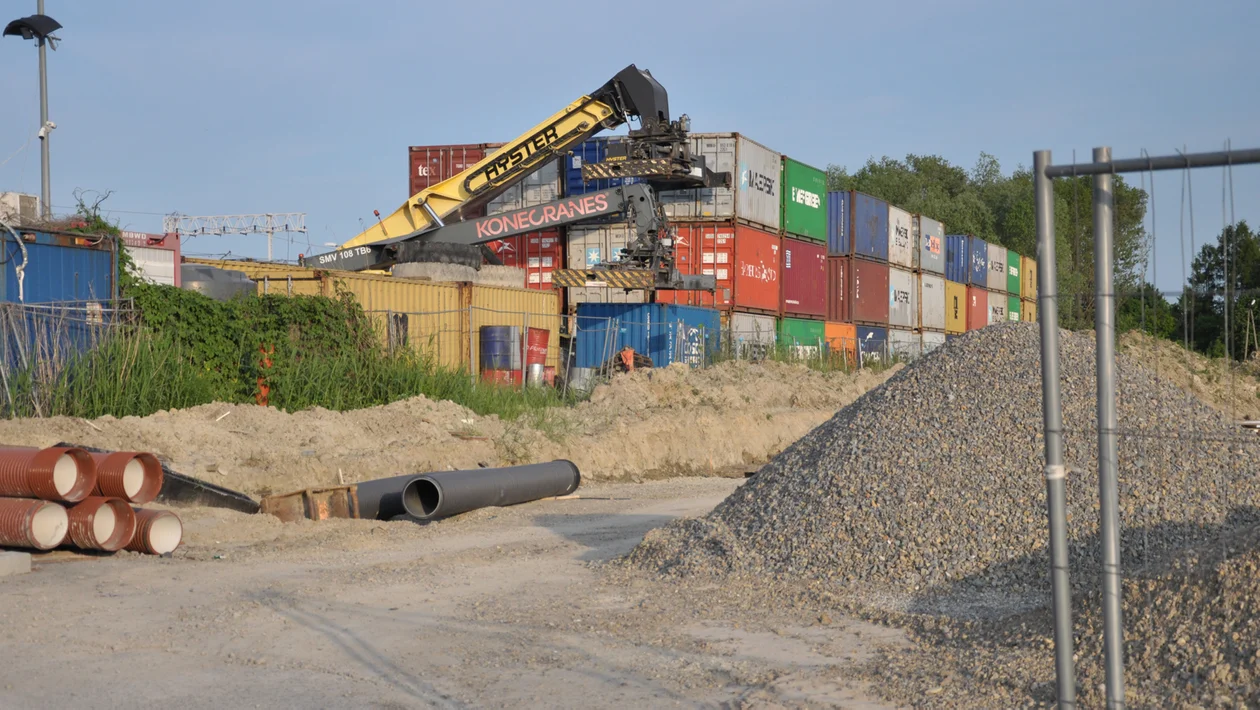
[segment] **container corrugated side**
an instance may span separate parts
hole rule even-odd
[[[988,292],[982,288],[974,286],[967,286],[967,331],[981,329],[989,323]]]
[[[759,225],[777,233],[781,227],[781,155],[738,133],[691,133],[690,138],[693,153],[703,155],[710,170],[731,173],[733,187],[664,191],[659,194],[659,201],[667,217],[684,221],[737,219]]]
[[[989,315],[988,324],[995,324],[1008,321],[1007,314],[1008,298],[1004,291],[988,291],[987,294],[988,311]]]
[[[577,324],[575,366],[580,368],[599,367],[623,348],[628,347],[651,358],[654,367],[664,367],[676,362],[699,366],[718,351],[721,336],[720,313],[715,309],[659,304],[605,304],[585,303],[578,306],[576,320]]]
[[[475,165],[489,154],[503,145],[502,143],[482,143],[478,144],[456,144],[421,146],[412,146],[408,148],[409,177],[407,198],[409,198],[430,187],[448,179]],[[486,210],[483,207],[463,213],[464,218],[483,216]]]
[[[1021,260],[1021,256],[1013,250],[1007,250],[1006,268],[1007,272],[1007,276],[1006,291],[1014,296],[1018,299],[1021,293],[1020,283],[1021,279],[1021,272],[1020,268]]]
[[[486,243],[485,246],[496,254],[504,266],[520,268],[525,271],[525,287],[539,290],[551,290],[553,271],[564,268],[565,242],[563,228],[536,231]]]
[[[888,209],[888,260],[891,265],[909,269],[915,266],[916,249],[912,234],[912,217],[910,213],[900,208],[890,205]]]
[[[567,231],[567,256],[568,268],[579,269],[591,268],[602,261],[617,261],[620,257],[620,252],[629,242],[632,230],[626,223],[591,226],[572,226]],[[588,286],[567,288],[567,296],[570,307],[580,303],[645,303],[648,299],[644,290],[635,290],[627,292],[623,289]]]
[[[851,257],[844,257],[830,256],[827,260],[828,273],[827,278],[828,299],[827,304],[827,319],[834,322],[848,323],[853,321],[851,287]]]
[[[988,244],[983,240],[974,236],[968,236],[967,239],[969,260],[967,284],[987,289],[988,277]]]
[[[945,329],[947,333],[960,334],[967,331],[967,286],[947,279],[945,283],[946,301],[946,324]]]
[[[781,237],[738,223],[735,228],[734,256],[736,261],[734,278],[732,303],[736,310],[753,311],[775,314],[779,312],[780,298],[780,280],[782,276]]]
[[[783,155],[782,162],[782,230],[785,235],[791,235],[815,241],[827,241],[827,207],[826,172]]]
[[[922,341],[920,335],[914,331],[898,328],[889,328],[888,335],[890,350],[893,356],[907,362],[918,359],[922,354]]]
[[[752,359],[760,359],[766,357],[773,347],[777,334],[777,320],[774,316],[748,313],[734,312],[730,314],[728,329],[724,337],[737,357]]]
[[[852,243],[850,237],[851,221],[851,193],[847,191],[834,191],[827,194],[827,232],[828,252],[829,256],[849,256],[852,252]]]
[[[1020,306],[1021,321],[1037,323],[1037,305],[1035,301],[1022,299]]]
[[[987,244],[987,259],[986,288],[991,291],[1005,293],[1007,288],[1007,275],[1006,266],[1007,250],[999,244]]]
[[[889,316],[889,269],[888,264],[854,258],[850,263],[850,288],[853,320],[857,323],[866,323],[878,325],[887,325]]]
[[[902,328],[916,328],[919,316],[918,309],[918,285],[916,281],[916,275],[909,271],[903,269],[889,267],[889,288],[888,292],[889,308],[888,322],[890,326]]]
[[[936,349],[945,344],[947,337],[945,333],[925,331],[921,333],[922,349],[924,354],[931,352]]]
[[[24,237],[26,253],[22,255],[12,236],[5,231],[0,245],[8,256],[2,270],[4,301],[30,304],[63,301],[107,301],[113,299],[115,283],[115,254],[112,241],[104,240],[92,245],[93,239],[57,234],[19,230]],[[17,268],[23,266],[23,278],[19,284]]]
[[[123,230],[120,236],[130,254],[141,276],[153,282],[178,287],[182,286],[182,248],[181,240],[178,234],[161,234],[145,233]]]
[[[844,366],[849,367],[857,366],[857,341],[856,326],[851,323],[841,323],[829,321],[825,323],[824,336],[829,352],[833,358],[839,358],[843,355],[842,361]]]
[[[1009,321],[1018,322],[1022,320],[1021,313],[1021,301],[1017,295],[1007,296],[1007,320]]]
[[[969,245],[968,238],[964,235],[946,235],[945,240],[946,248],[945,275],[948,280],[962,284],[967,284],[969,280],[968,276],[970,260]]]
[[[888,336],[888,329],[884,327],[875,327],[859,325],[855,328],[863,365],[884,362],[888,356],[889,351]]]
[[[681,274],[688,275],[696,274],[713,275],[716,281],[716,292],[670,290],[656,291],[656,302],[719,308],[724,311],[732,306],[735,269],[735,226],[729,222],[671,222],[669,226],[674,245],[675,263]]]
[[[530,174],[523,180],[496,197],[487,204],[486,213],[492,215],[514,210],[537,206],[560,199],[560,159],[553,159]]]
[[[787,315],[822,320],[827,315],[828,278],[826,248],[823,244],[785,237],[782,241],[782,289],[781,312]]]
[[[946,252],[944,227],[941,222],[922,215],[914,215],[915,239],[918,246],[918,266],[923,273],[945,274],[946,264]]]
[[[545,366],[558,367],[560,363],[560,341],[561,319],[558,291],[550,290],[520,289],[469,284],[460,287],[470,290],[466,301],[471,307],[469,325],[473,336],[469,340],[470,356],[467,362],[480,364],[480,329],[484,326],[516,326],[525,334],[529,328],[546,328],[550,333]]]
[[[807,359],[819,357],[825,340],[825,325],[824,321],[793,318],[780,318],[778,325],[778,343],[781,348],[785,348],[788,353],[798,358]]]
[[[639,178],[605,178],[584,182],[582,178],[582,165],[586,163],[600,163],[606,160],[609,143],[621,140],[619,136],[602,136],[591,138],[578,145],[563,157],[562,192],[564,196],[574,196],[639,182]]]
[[[923,273],[918,277],[920,289],[919,298],[919,322],[918,327],[924,330],[944,331],[946,326],[947,296],[946,292],[945,279],[941,276],[933,274]]]
[[[1038,278],[1037,271],[1037,264],[1035,260],[1026,256],[1021,256],[1020,262],[1021,266],[1021,272],[1020,295],[1022,299],[1036,299]]]
[[[888,261],[889,206],[887,202],[860,192],[852,191],[851,198],[852,227],[850,233],[854,256],[877,261]]]

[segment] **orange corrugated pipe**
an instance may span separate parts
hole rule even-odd
[[[130,506],[121,498],[110,498],[92,495],[68,510],[69,536],[72,545],[82,550],[100,550],[110,552],[117,552],[132,541],[137,525],[137,516]]]
[[[64,507],[56,503],[36,499],[14,498],[0,498],[0,546],[31,548],[38,550],[48,550],[61,545],[68,535],[68,514]]]
[[[22,447],[0,447],[0,496],[33,498],[74,503],[82,500],[92,493],[96,486],[96,467],[92,458],[86,451],[77,448],[57,447],[43,449]]]
[[[135,504],[142,504],[152,501],[158,496],[163,484],[164,476],[161,464],[152,453],[121,451],[90,454],[97,467],[97,481],[94,491],[95,495],[120,498]]]
[[[173,551],[179,546],[182,540],[182,522],[173,512],[160,510],[148,510],[135,508],[136,526],[135,532],[130,542],[124,549],[135,552],[160,555]]]

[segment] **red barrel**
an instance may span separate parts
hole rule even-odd
[[[549,346],[550,331],[546,329],[536,328],[530,327],[527,332],[527,342],[525,362],[525,370],[529,365],[536,364],[545,364]]]
[[[482,370],[482,381],[486,383],[500,385],[519,386],[522,382],[523,371],[519,370]]]
[[[555,387],[555,382],[556,368],[548,366],[544,368],[544,382],[549,386]]]

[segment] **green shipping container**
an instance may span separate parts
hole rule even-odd
[[[1007,280],[1007,291],[1018,299],[1021,293],[1020,287],[1021,281],[1021,256],[1016,252],[1008,249],[1006,266],[1008,275]]]
[[[784,233],[813,240],[825,242],[827,237],[827,185],[825,172],[784,156],[782,171],[782,223]]]
[[[780,344],[790,346],[818,347],[825,339],[825,323],[820,321],[791,318],[781,318],[778,322],[778,336]]]
[[[1021,321],[1021,301],[1018,295],[1008,297],[1007,317],[1009,321]]]

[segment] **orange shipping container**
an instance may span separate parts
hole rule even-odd
[[[735,228],[734,250],[735,268],[733,283],[732,303],[737,310],[752,311],[778,314],[780,302],[781,255],[781,237],[739,223]]]
[[[983,328],[989,323],[989,293],[984,289],[979,287],[967,286],[967,331]]]
[[[727,309],[731,308],[735,262],[735,228],[731,223],[695,222],[670,222],[671,236],[674,241],[676,265],[683,275],[698,274],[713,275],[717,283],[716,294],[705,291],[657,291],[657,302]]]
[[[946,288],[946,332],[950,334],[960,334],[967,331],[967,287],[963,284],[947,280],[945,284]]]
[[[857,361],[857,345],[856,326],[851,323],[825,322],[824,338],[833,357],[843,352],[845,365],[849,367],[855,366]]]

